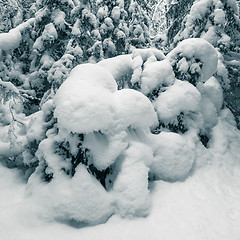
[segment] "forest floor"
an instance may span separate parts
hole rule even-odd
[[[111,240],[123,240],[128,239],[135,240],[143,240],[147,239],[158,240],[162,239],[167,240],[223,240],[228,239],[235,240],[239,240],[240,234],[240,171],[239,167],[233,165],[219,164],[212,163],[199,169],[191,176],[190,176],[183,182],[168,183],[163,181],[157,181],[153,183],[151,196],[152,206],[149,216],[145,218],[141,218],[123,219],[115,215],[110,218],[107,223],[96,226],[79,228],[56,222],[46,222],[35,215],[31,205],[25,195],[26,184],[20,180],[19,171],[0,166],[0,234],[2,240],[67,240],[65,239],[73,240],[77,239],[86,240]]]

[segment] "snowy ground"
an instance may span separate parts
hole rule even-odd
[[[16,170],[6,168],[0,164],[0,240],[73,240],[77,239],[86,240],[104,239],[105,240],[123,240],[127,239],[136,240],[212,240],[240,240],[240,134],[234,125],[231,115],[228,110],[222,110],[217,124],[212,130],[212,137],[209,144],[209,148],[205,148],[200,142],[196,145],[195,150],[197,158],[195,162],[195,168],[184,181],[171,183],[160,181],[156,181],[150,185],[151,193],[151,207],[150,214],[145,218],[121,218],[115,215],[110,218],[107,223],[90,227],[84,227],[74,226],[74,223],[67,224],[54,221],[49,221],[39,216],[39,210],[41,206],[36,205],[31,197],[28,196],[26,189],[29,186],[21,180],[20,173]],[[48,199],[41,195],[41,200],[47,204]],[[52,207],[54,203],[49,203]]]
[[[230,125],[223,121],[214,129],[215,140],[211,149],[199,151],[199,158],[206,159],[212,157],[210,161],[199,168],[183,182],[168,183],[159,180],[153,183],[151,196],[152,206],[151,211],[148,217],[144,218],[123,219],[117,216],[111,217],[107,223],[98,226],[78,228],[61,223],[53,222],[47,222],[39,218],[34,212],[33,206],[25,194],[26,184],[20,181],[19,173],[15,170],[10,170],[0,165],[0,235],[1,240],[56,240],[66,239],[73,240],[77,239],[86,240],[96,239],[113,240],[126,240],[124,239],[143,240],[147,239],[156,240],[225,240],[240,240],[240,192],[239,141],[239,135],[234,128],[227,129]],[[219,133],[225,133],[221,137]]]

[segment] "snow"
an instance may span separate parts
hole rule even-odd
[[[216,45],[219,37],[217,36],[215,26],[210,26],[207,31],[202,33],[201,38],[205,39],[206,40],[213,45]]]
[[[201,107],[201,112],[203,117],[204,123],[204,128],[206,129],[210,129],[214,127],[217,123],[217,111],[214,104],[211,101],[208,97],[204,96],[203,96],[200,103]]]
[[[240,135],[234,124],[233,118],[229,110],[221,110],[218,123],[213,129],[211,143],[207,150],[199,143],[195,145],[194,152],[197,162],[201,163],[200,167],[192,169],[191,174],[183,181],[171,183],[163,181],[156,181],[149,186],[150,195],[145,187],[136,186],[136,193],[144,192],[151,204],[148,216],[143,218],[126,217],[122,218],[115,214],[104,224],[96,226],[86,227],[82,224],[69,220],[61,221],[69,212],[79,219],[85,219],[85,209],[81,209],[84,205],[97,219],[99,215],[106,216],[111,213],[112,192],[106,193],[104,189],[96,183],[86,170],[84,166],[80,165],[75,179],[59,179],[59,183],[53,182],[52,184],[57,186],[58,191],[49,184],[41,184],[38,188],[26,189],[26,183],[22,181],[20,172],[0,165],[0,190],[1,194],[0,207],[1,211],[0,226],[1,238],[9,240],[54,239],[61,240],[65,239],[78,240],[80,235],[83,240],[102,239],[106,240],[111,239],[121,240],[126,239],[135,239],[144,240],[150,237],[154,240],[163,239],[174,240],[178,239],[193,240],[223,240],[227,239],[238,240],[240,233],[239,225],[240,221],[240,189],[239,179],[240,175]],[[129,166],[129,174],[122,172],[117,189],[124,194],[117,199],[119,208],[127,203],[130,207],[129,212],[134,211],[130,201],[125,200],[132,197],[127,190],[133,186],[131,185],[121,189],[121,184],[126,180],[129,184],[129,176],[134,176],[131,183],[136,185],[135,176],[139,179],[145,178],[147,170],[142,164],[141,156],[145,154],[144,158],[151,157],[151,151],[136,143],[132,143],[124,158],[128,157],[129,161],[125,161],[123,166]],[[170,138],[175,142],[186,143],[183,136],[171,137],[172,133],[168,133]],[[39,206],[47,206],[48,212],[42,212],[43,218],[37,214],[43,209]],[[84,201],[73,201],[72,190],[75,196],[86,199]],[[70,211],[70,206],[81,210],[82,214]],[[60,217],[58,222],[49,220],[53,217]],[[57,195],[53,202],[53,194],[49,191],[54,191]],[[142,206],[146,197],[140,201],[138,206]],[[104,208],[99,209],[99,201],[105,199],[100,203]],[[85,197],[86,187],[89,192]],[[93,225],[97,220],[91,219]],[[25,194],[34,191],[33,195]],[[59,201],[63,201],[64,205],[60,205]],[[138,165],[132,164],[135,160]],[[102,214],[105,210],[106,215]]]
[[[225,14],[223,10],[221,9],[215,9],[214,14],[214,20],[215,24],[224,24],[225,22]]]
[[[55,99],[56,109],[54,114],[57,119],[59,124],[71,132],[83,133],[110,128],[113,122],[112,104],[112,92],[117,90],[117,86],[112,75],[99,66],[91,64],[82,64],[74,68],[71,72],[69,77],[61,86],[56,95]]]
[[[167,60],[161,60],[163,61],[158,61],[148,64],[144,69],[142,73],[141,80],[141,90],[144,94],[148,94],[152,92],[153,90],[161,87],[166,86],[172,85],[175,80],[175,76],[171,65]]]
[[[155,178],[167,181],[175,181],[184,180],[188,175],[192,167],[195,160],[196,156],[194,149],[195,145],[194,142],[192,142],[185,136],[175,133],[169,132],[162,132],[158,135],[154,136],[155,146],[154,156],[152,164],[150,166],[151,172]]]
[[[66,14],[62,11],[58,9],[56,9],[52,14],[52,20],[56,26],[57,26],[61,29],[63,30],[65,27],[65,18]]]
[[[227,34],[223,33],[222,32],[221,37],[218,42],[218,44],[221,44],[227,47],[230,47],[230,43],[231,39]]]
[[[118,128],[128,128],[126,127],[131,126],[134,128],[138,128],[143,129],[148,128],[154,125],[156,125],[157,121],[157,117],[153,107],[149,99],[141,93],[137,91],[130,89],[124,89],[117,91],[114,95],[116,103],[116,109],[117,115],[116,119]]]
[[[54,114],[58,121],[59,126],[65,128],[70,132],[79,133],[86,133],[94,131],[105,131],[108,129],[124,129],[130,126],[144,128],[149,127],[157,122],[156,115],[149,99],[139,92],[131,89],[124,89],[117,91],[117,85],[112,75],[100,65],[88,64],[82,64],[74,68],[71,72],[69,77],[61,86],[56,95],[55,100],[56,108]],[[117,74],[119,73],[114,70],[116,65],[109,69]],[[117,58],[114,59],[118,62]]]
[[[61,222],[74,221],[84,224],[97,224],[100,222],[105,222],[112,214],[114,210],[113,201],[111,194],[107,193],[101,184],[91,175],[89,173],[84,165],[80,164],[77,168],[74,177],[72,178],[62,175],[57,178],[52,180],[49,184],[37,183],[38,187],[36,189],[34,183],[35,179],[30,178],[29,183],[30,185],[27,190],[27,194],[30,195],[33,202],[36,213],[41,218],[45,219],[45,221],[51,221],[56,220]]]
[[[104,23],[106,24],[107,28],[108,31],[112,31],[114,28],[113,22],[111,18],[110,17],[106,17],[108,18],[105,18]]]
[[[191,8],[189,19],[190,17],[190,16],[195,19],[201,19],[205,16],[205,12],[206,13],[208,8],[212,2],[212,0],[204,0],[200,1],[195,1],[195,2]],[[187,24],[186,26],[188,26]]]
[[[180,71],[184,73],[186,73],[188,70],[189,69],[189,65],[185,57],[184,57],[177,63],[179,64],[177,64]]]
[[[0,86],[2,86],[7,89],[7,90],[12,92],[16,94],[19,94],[19,90],[10,82],[1,81],[3,80],[0,78]]]
[[[58,35],[54,25],[52,24],[54,23],[50,23],[46,25],[43,32],[41,38],[43,39],[41,40],[48,41],[53,41],[58,38]]]
[[[80,19],[77,18],[75,23],[72,28],[72,34],[76,36],[79,36],[81,33],[79,27],[78,27],[80,23]]]
[[[155,48],[151,48],[147,49],[134,49],[132,53],[132,58],[134,59],[136,57],[140,56],[144,62],[148,60],[147,59],[153,56],[155,56],[158,61],[159,59],[159,61],[164,59],[165,57],[165,56],[162,51]]]
[[[228,71],[224,64],[223,65],[224,57],[223,58],[222,54],[218,53],[218,59],[217,74],[222,78],[221,82],[221,86],[222,86],[224,90],[229,89],[230,85],[230,79],[228,77]]]
[[[219,240],[224,239],[239,240],[240,208],[239,198],[240,134],[236,127],[232,115],[228,109],[223,109],[223,92],[218,77],[212,77],[216,72],[225,74],[222,63],[223,58],[205,39],[193,39],[183,40],[179,45],[166,56],[158,49],[132,49],[132,54],[104,60],[96,64],[87,63],[79,65],[72,70],[69,76],[61,85],[54,98],[43,103],[40,110],[26,118],[27,124],[15,121],[6,110],[8,106],[0,105],[0,136],[0,195],[0,235],[5,240],[17,239],[21,240],[36,239],[86,239],[173,239]],[[63,70],[68,73],[75,55],[82,57],[82,49],[77,45],[74,49],[69,41],[67,51],[51,70],[53,81],[61,81]],[[42,36],[37,39],[33,47],[36,51],[44,48],[43,41],[54,41],[58,36],[55,27],[65,28],[65,15],[59,10],[54,13],[54,22],[45,26]],[[12,154],[22,158],[24,164],[38,163],[36,170],[25,183],[23,179],[24,169],[18,171],[5,167],[3,162],[12,160]],[[105,23],[101,26],[103,31],[113,30],[114,24],[119,21],[120,7],[115,7],[111,14],[112,19],[108,17],[108,9],[102,9],[97,15]],[[180,114],[184,121],[192,124],[185,133],[174,133],[160,125],[174,122]],[[190,15],[196,19],[202,19],[212,1],[204,0],[195,2]],[[174,67],[183,73],[200,73],[200,82],[196,86],[186,81],[181,81],[175,78]],[[96,23],[96,18],[85,8],[82,15],[93,27]],[[118,90],[117,82],[126,80],[129,85],[134,84],[139,91],[127,88]],[[216,9],[214,23],[221,24],[225,21],[221,9]],[[18,90],[11,83],[0,81],[0,85],[18,94]],[[47,68],[53,63],[47,55],[38,60]],[[145,95],[151,94],[154,90],[159,90],[159,95],[152,103]],[[203,34],[208,41],[214,41],[213,28],[209,28],[207,33]],[[210,138],[206,148],[199,138],[200,132]],[[95,51],[98,47],[102,48],[102,43],[98,40],[90,50]],[[143,30],[139,24],[134,31],[139,38]],[[221,34],[222,43],[228,44],[229,40],[227,35]],[[132,11],[136,10],[136,2],[132,1],[130,7]],[[81,160],[78,154],[83,152],[88,156]],[[53,174],[48,183],[44,174]],[[100,182],[98,174],[107,174]],[[30,149],[32,142],[37,145],[37,149]],[[2,39],[10,35],[0,35]],[[79,165],[73,167],[74,160]],[[118,1],[122,8],[123,1]],[[157,129],[154,134],[149,131]],[[60,149],[61,144],[67,148]],[[74,34],[80,34],[73,29]],[[112,44],[106,40],[105,44]],[[91,60],[95,62],[94,55]],[[198,13],[195,6],[199,7]],[[79,23],[79,18],[74,25]],[[109,47],[114,50],[113,45]]]
[[[116,169],[120,168],[119,172],[113,186],[113,192],[117,199],[117,211],[120,215],[124,217],[128,215],[139,216],[145,216],[148,214],[150,205],[150,199],[148,187],[148,173],[149,169],[144,163],[144,158],[151,158],[151,151],[143,144],[132,142],[129,148],[125,151],[123,155],[118,161]]]
[[[132,72],[132,59],[130,55],[121,55],[110,59],[105,59],[101,61],[98,63],[96,64],[98,65],[106,69],[105,70],[105,71],[109,71],[113,76],[116,81],[122,80],[121,79],[122,77]]]
[[[83,146],[84,147],[90,150],[93,156],[92,160],[95,167],[99,170],[103,170],[107,168],[112,165],[122,152],[127,148],[128,144],[127,140],[126,139],[127,134],[125,131],[121,131],[113,134],[109,133],[105,133],[105,134],[97,132],[90,133],[86,135],[85,134],[85,138]]]
[[[164,59],[165,57],[165,56],[162,51],[155,48],[151,48],[147,49],[133,49],[132,56],[133,61],[132,62],[133,73],[131,81],[133,85],[134,84],[138,82],[142,74],[143,63],[145,67],[146,66],[149,64],[158,60],[159,61]]]
[[[4,126],[6,127],[1,127],[0,133],[1,137],[0,144],[0,159],[4,157],[12,157],[19,154],[23,151],[23,146],[19,144],[15,144],[13,145],[9,139],[9,134],[10,136],[9,130],[10,132],[10,127],[8,126]]]
[[[44,117],[44,115],[43,111],[39,111],[32,115],[28,126],[27,135],[28,140],[30,141],[39,140],[37,141],[44,139],[45,135]]]
[[[236,0],[227,0],[228,7],[229,5],[231,8],[238,17],[239,15],[239,6]]]
[[[206,13],[212,4],[212,0],[198,0],[194,2],[191,8],[190,13],[186,15],[185,22],[186,20],[185,26],[186,26],[182,33],[179,35],[178,33],[174,38],[174,42],[178,42],[178,40],[189,38],[191,34],[192,34],[194,26],[196,20],[200,20],[204,19]],[[191,36],[191,37],[195,37],[193,36]]]
[[[30,115],[29,123],[28,123],[26,136],[30,142],[36,140],[36,141],[40,141],[44,139],[46,130],[52,123],[51,119],[48,123],[45,119],[47,116],[51,115],[52,112],[54,107],[53,104],[53,100],[49,100],[42,105],[42,110]]]
[[[218,112],[219,112],[223,104],[223,91],[220,84],[215,77],[212,77],[204,83],[204,92],[211,101],[214,104],[217,111]]]
[[[97,13],[97,16],[100,20],[106,18],[108,15],[108,10],[107,6],[102,6],[104,7],[100,7]]]
[[[40,52],[44,50],[43,42],[41,37],[38,37],[34,43],[33,45],[33,49],[36,50],[40,51]]]
[[[0,33],[0,49],[4,51],[8,51],[17,48],[20,44],[22,40],[21,32],[20,32],[18,28],[13,28],[15,29],[11,29],[8,33]]]
[[[120,7],[116,6],[112,9],[111,16],[111,18],[115,21],[117,22],[120,18],[121,10],[120,12]]]
[[[12,50],[18,48],[22,40],[22,37],[21,32],[22,32],[29,27],[35,23],[35,18],[31,18],[26,21],[20,24],[16,27],[8,31],[10,32],[6,33],[0,33],[0,50],[7,51]]]
[[[198,38],[191,38],[182,41],[178,44],[176,48],[174,48],[166,57],[172,64],[178,56],[182,57],[199,59],[203,64],[200,74],[200,81],[204,82],[210,78],[217,70],[218,58],[218,54],[216,49],[209,43],[206,40]]]
[[[157,98],[153,104],[158,114],[159,119],[162,121],[167,122],[171,121],[178,116],[181,112],[184,113],[188,114],[190,112],[196,112],[198,111],[200,106],[201,96],[200,92],[191,84],[185,81],[176,80],[173,85],[168,88],[165,92],[160,93],[159,97]]]

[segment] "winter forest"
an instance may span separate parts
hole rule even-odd
[[[233,0],[20,0],[0,0],[0,235],[1,240],[93,240],[98,239],[113,240],[240,240],[240,37],[239,0]]]

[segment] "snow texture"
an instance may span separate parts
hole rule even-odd
[[[123,155],[118,161],[119,166],[116,167],[121,169],[120,170],[114,183],[113,192],[116,196],[117,200],[117,209],[118,213],[122,216],[132,215],[137,216],[145,216],[148,214],[150,203],[148,185],[148,173],[149,169],[144,163],[145,158],[152,158],[152,154],[151,149],[147,146],[143,144],[135,142],[131,142],[129,148],[125,151]]]
[[[134,128],[138,128],[143,129],[151,127],[152,125],[156,125],[157,121],[157,117],[153,107],[149,99],[141,93],[137,91],[130,89],[123,89],[118,91],[114,94],[114,96],[116,101],[117,119],[117,126],[124,129],[130,126]]]
[[[194,161],[196,157],[194,151],[195,144],[189,140],[192,138],[187,138],[179,134],[170,132],[162,132],[154,137],[155,141],[159,144],[156,144],[156,148],[154,152],[154,156],[153,161],[150,167],[152,173],[156,179],[161,179],[167,181],[174,181],[181,180],[185,179],[188,175],[193,165]]]
[[[17,48],[18,48],[21,43],[22,39],[22,35],[21,33],[26,29],[31,27],[35,22],[35,18],[31,18],[26,21],[20,24],[16,27],[8,31],[10,32],[6,33],[0,33],[0,50],[7,51],[13,50]]]
[[[213,128],[211,144],[208,149],[203,147],[200,142],[196,142],[193,155],[195,155],[198,168],[193,169],[190,176],[184,181],[171,183],[163,181],[155,181],[151,188],[151,195],[138,201],[139,206],[144,207],[146,202],[151,201],[151,208],[148,216],[144,218],[121,218],[115,214],[105,224],[87,228],[81,228],[84,224],[66,218],[72,214],[81,221],[88,221],[95,225],[96,219],[105,220],[112,210],[112,204],[111,192],[107,193],[89,174],[84,166],[80,165],[75,176],[72,180],[63,176],[58,181],[53,180],[51,184],[27,185],[22,181],[20,173],[15,169],[10,169],[0,165],[0,186],[1,198],[0,207],[1,211],[0,226],[1,239],[15,240],[46,239],[57,239],[61,240],[69,238],[72,240],[79,239],[79,234],[83,240],[93,240],[97,238],[101,240],[112,239],[123,240],[129,238],[143,240],[150,237],[154,240],[163,239],[178,239],[195,240],[209,239],[214,240],[225,239],[238,240],[240,232],[239,228],[240,218],[239,190],[240,164],[240,135],[234,124],[233,117],[229,110],[225,109],[220,112],[217,125]],[[135,194],[142,193],[148,196],[147,184],[144,179],[147,175],[147,168],[142,165],[142,161],[147,158],[151,158],[153,154],[144,144],[133,143],[123,157],[123,166],[128,166],[130,174],[120,174],[118,182],[115,189],[118,193],[118,211],[123,210],[122,206],[129,206],[125,210],[130,212],[135,210],[131,202],[126,199],[135,199],[129,190],[134,186]],[[175,150],[181,146],[186,152],[186,156],[181,153],[181,149],[173,156],[178,158],[177,165],[185,159],[189,163],[187,156],[193,156],[188,151],[194,146],[187,141],[193,142],[189,135],[184,137],[176,134],[164,132],[155,137],[161,139],[161,147],[168,144]],[[165,159],[169,159],[168,153],[164,147]],[[135,177],[144,184],[140,186],[136,181]],[[53,217],[58,218],[59,222],[51,221]],[[158,157],[163,160],[160,150]],[[127,180],[127,188],[122,183]],[[180,153],[183,159],[177,157]],[[106,217],[99,218],[99,214]],[[160,163],[154,162],[158,167]],[[155,152],[159,149],[155,146]],[[32,183],[35,179],[30,179]],[[74,207],[74,211],[69,209]],[[44,210],[45,206],[48,211]]]
[[[69,77],[61,86],[56,95],[55,99],[56,109],[54,113],[60,125],[65,128],[70,132],[81,133],[103,130],[111,127],[113,123],[112,100],[112,92],[117,90],[117,86],[111,74],[106,72],[103,68],[90,64],[82,64],[73,69]]]
[[[225,20],[225,14],[223,10],[221,9],[216,9],[214,12],[214,20],[215,24],[224,24]]]
[[[85,140],[83,146],[91,151],[91,152],[93,156],[93,160],[92,160],[95,167],[99,170],[103,170],[114,164],[115,161],[122,153],[127,147],[128,143],[126,139],[127,134],[124,130],[114,134],[109,134],[105,133],[105,134],[97,132],[90,133],[85,136]]]
[[[109,71],[113,76],[116,81],[118,81],[124,76],[130,73],[132,69],[132,59],[130,55],[122,55],[109,59],[105,59],[101,61],[97,64],[105,69],[105,71]]]
[[[219,83],[215,77],[211,77],[209,80],[204,83],[204,93],[211,101],[214,104],[217,111],[218,112],[219,112],[223,104],[223,91],[220,84]]]
[[[31,191],[32,198],[37,210],[36,214],[47,221],[51,221],[55,220],[65,222],[73,220],[80,223],[93,225],[101,222],[105,222],[112,214],[114,210],[113,201],[112,197],[94,177],[90,175],[85,166],[80,164],[77,168],[74,176],[71,180],[69,177],[62,175],[55,179],[50,183],[46,185],[39,182],[37,188],[32,187],[35,179],[30,179],[30,186],[28,191]]]
[[[175,118],[181,113],[197,112],[198,111],[200,106],[201,96],[200,92],[191,84],[185,81],[176,80],[173,85],[168,88],[165,92],[160,93],[159,97],[155,100],[154,105],[156,110],[158,114],[159,119],[164,122],[170,122]]]
[[[0,33],[0,49],[4,51],[8,51],[17,48],[20,44],[22,40],[21,32],[20,32],[18,28],[13,28],[15,29],[11,29],[8,33]]]
[[[188,39],[184,40],[178,44],[176,48],[174,48],[166,57],[172,64],[178,56],[190,59],[192,58],[199,59],[203,64],[200,74],[200,81],[204,82],[210,78],[217,70],[218,58],[218,54],[216,49],[209,43],[206,40],[198,38],[190,38],[192,39]]]
[[[56,118],[58,119],[59,126],[66,128],[69,132],[78,133],[86,133],[100,130],[104,132],[108,129],[124,129],[130,126],[137,128],[144,128],[149,127],[157,122],[155,113],[151,103],[148,98],[141,93],[137,91],[129,89],[124,89],[117,91],[117,85],[112,75],[103,68],[98,65],[88,64],[82,64],[73,69],[69,77],[61,86],[56,95],[55,99],[56,109],[54,113]]]
[[[155,89],[172,85],[175,80],[175,76],[171,65],[168,60],[161,60],[163,61],[158,61],[148,64],[144,69],[142,73],[141,80],[141,90],[144,94],[148,94],[152,92]]]

